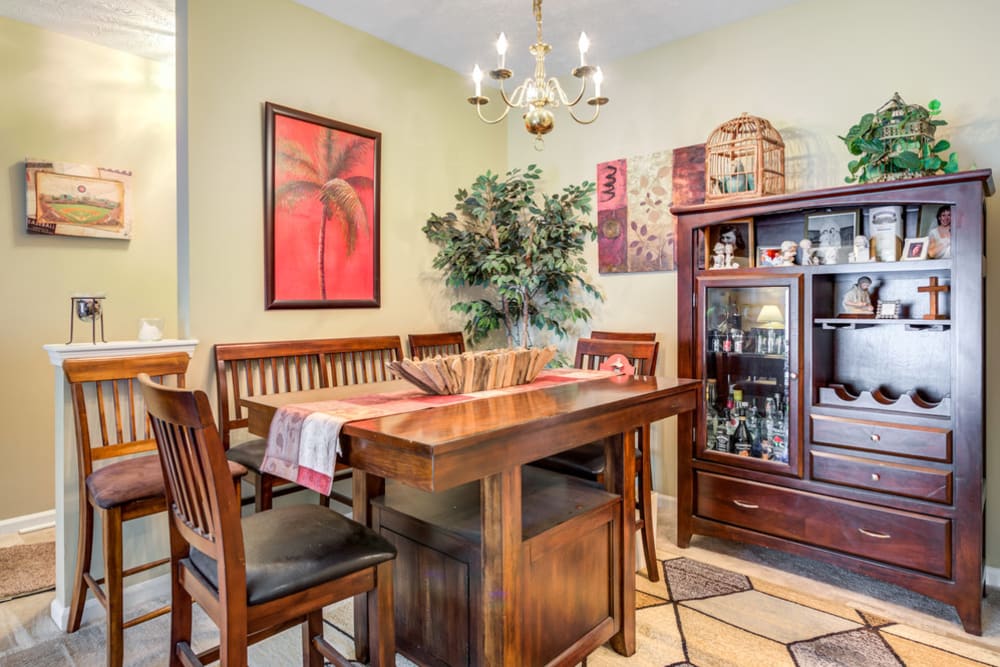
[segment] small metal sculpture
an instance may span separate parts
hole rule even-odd
[[[84,322],[91,322],[92,330],[92,343],[96,344],[96,329],[98,320],[100,321],[101,337],[101,342],[107,342],[104,337],[103,314],[103,302],[104,296],[72,296],[71,301],[70,338],[67,344],[72,344],[73,338],[74,320],[77,318]]]

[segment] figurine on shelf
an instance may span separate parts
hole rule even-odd
[[[777,265],[782,266],[794,266],[799,245],[794,241],[786,240],[781,243],[781,253],[779,261]]]
[[[810,239],[806,238],[801,240],[798,245],[801,255],[800,265],[814,265],[818,263],[812,248],[812,243]]]
[[[721,241],[718,241],[713,248],[713,258],[712,269],[726,269],[739,268],[738,264],[733,257],[734,249],[733,244]]]
[[[861,263],[870,261],[870,248],[868,238],[863,235],[858,235],[854,237],[853,250],[849,257],[849,263]]]
[[[861,276],[855,285],[850,288],[842,300],[842,304],[847,312],[841,316],[854,317],[873,317],[874,309],[869,292],[872,282],[870,278],[866,276]]]

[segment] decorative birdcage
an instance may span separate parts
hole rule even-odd
[[[924,145],[933,145],[935,125],[931,123],[929,110],[921,105],[906,104],[897,91],[892,98],[875,112],[875,122],[880,126],[879,135],[887,149],[885,153],[872,163],[881,167],[880,173],[872,181],[890,181],[916,176],[911,170],[900,164],[899,156],[908,151],[918,154]]]
[[[784,142],[775,128],[765,119],[743,113],[739,117],[725,122],[713,131],[705,145],[706,163],[706,201],[755,197],[785,193],[784,158]]]

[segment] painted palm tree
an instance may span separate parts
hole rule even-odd
[[[370,154],[371,140],[323,127],[317,137],[316,151],[312,153],[296,141],[289,139],[280,140],[277,146],[277,159],[280,167],[290,178],[276,190],[276,202],[292,211],[299,203],[308,198],[315,198],[322,204],[318,243],[318,276],[322,300],[327,298],[325,257],[328,228],[331,221],[339,222],[344,234],[347,255],[353,254],[360,233],[370,234],[367,213],[356,188],[373,188],[373,178],[361,175],[350,175],[355,167]]]

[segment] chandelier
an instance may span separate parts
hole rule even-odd
[[[574,121],[581,124],[591,124],[598,118],[601,106],[610,100],[600,95],[603,76],[600,68],[586,64],[585,57],[590,43],[585,33],[581,33],[578,44],[580,55],[580,65],[572,70],[572,75],[581,80],[580,90],[575,99],[570,100],[555,77],[547,79],[545,68],[545,57],[551,50],[551,46],[542,40],[542,0],[533,0],[533,10],[536,23],[536,42],[529,47],[529,51],[535,58],[535,70],[533,76],[527,78],[508,96],[503,83],[514,75],[504,64],[508,44],[505,34],[501,32],[497,41],[498,68],[489,72],[490,77],[499,82],[500,95],[505,108],[500,116],[492,120],[483,116],[482,107],[489,102],[489,98],[482,95],[482,85],[483,73],[477,64],[474,69],[475,95],[467,99],[469,103],[475,105],[480,119],[489,124],[495,124],[504,120],[512,108],[522,109],[525,127],[528,132],[535,135],[535,148],[540,151],[544,145],[542,136],[554,128],[555,120],[552,109],[564,105]],[[588,119],[579,118],[574,112],[574,107],[584,99],[588,80],[594,83],[594,95],[585,101],[594,108],[593,116]]]

